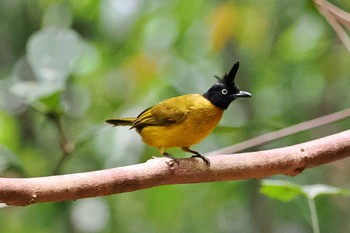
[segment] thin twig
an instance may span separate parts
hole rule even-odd
[[[338,21],[340,21],[342,25],[343,25],[349,29],[350,29],[350,13],[347,12],[328,2],[329,1],[321,0],[314,0],[315,5],[319,8],[323,8],[325,9],[333,15],[337,20]]]
[[[60,136],[60,144],[62,152],[62,155],[53,172],[53,175],[55,175],[59,174],[61,168],[64,162],[74,150],[74,145],[67,139],[66,134],[61,121],[61,116],[58,114],[54,112],[51,112],[47,114],[49,119],[53,121],[57,129]]]
[[[320,233],[319,224],[317,213],[317,211],[314,199],[307,198],[309,208],[312,222],[313,233]]]
[[[326,19],[330,25],[331,25],[338,35],[339,38],[350,53],[350,39],[347,34],[342,25],[350,29],[350,14],[347,12],[324,0],[314,0],[314,2],[316,6],[319,11]]]
[[[350,117],[350,108],[340,111],[327,115],[307,121],[288,127],[259,136],[225,148],[223,148],[206,154],[208,155],[223,154],[227,154],[234,153],[246,150],[250,148],[256,147],[269,142],[288,136],[318,127],[338,121]]]
[[[46,105],[45,105],[40,102],[36,102],[28,106],[30,107],[30,108],[39,113],[44,115],[55,124],[56,127],[60,138],[60,146],[62,151],[62,155],[60,159],[56,165],[53,171],[53,175],[55,175],[59,174],[61,168],[62,168],[63,164],[72,152],[74,151],[75,147],[74,143],[68,140],[61,119],[61,115],[58,113],[54,111],[49,111]]]

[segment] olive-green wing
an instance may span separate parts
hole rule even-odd
[[[169,125],[181,122],[186,119],[187,115],[189,112],[188,104],[185,99],[181,97],[177,97],[165,100],[158,104],[147,109],[140,113],[134,122],[131,128],[146,127],[144,126],[155,125],[162,126]]]

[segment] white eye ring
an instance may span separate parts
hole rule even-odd
[[[222,89],[221,92],[224,96],[225,95],[228,93],[228,90],[226,89]]]

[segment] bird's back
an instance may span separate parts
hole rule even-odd
[[[158,148],[183,147],[188,147],[198,143],[212,131],[218,124],[223,114],[223,110],[215,106],[200,94],[188,94],[165,100],[141,113],[136,119],[135,128],[137,128],[145,143]]]

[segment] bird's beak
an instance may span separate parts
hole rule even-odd
[[[252,97],[252,95],[248,92],[244,91],[240,91],[239,93],[233,95],[234,98],[245,98]]]

